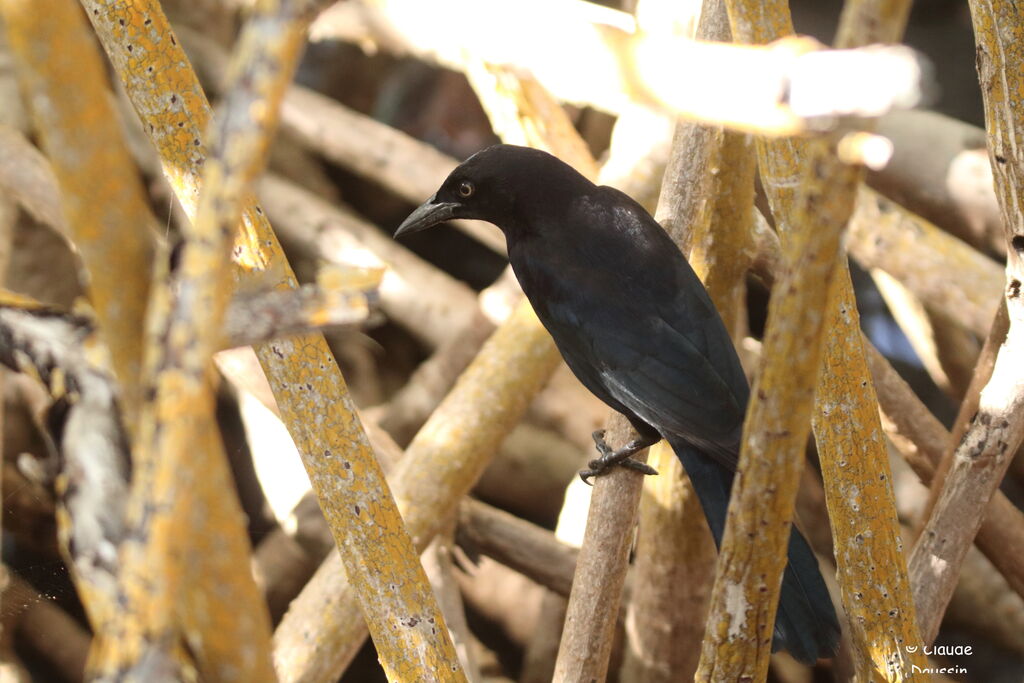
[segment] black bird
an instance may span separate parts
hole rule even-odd
[[[647,467],[627,456],[664,438],[670,443],[692,481],[717,545],[722,541],[729,495],[736,467],[749,388],[730,337],[704,287],[676,245],[643,207],[619,190],[594,184],[568,165],[542,150],[499,144],[479,152],[454,169],[438,191],[403,222],[394,236],[418,231],[456,217],[489,221],[505,232],[510,262],[524,292],[572,371],[592,393],[628,418],[641,437],[614,454],[598,432],[594,435],[601,455],[583,475],[594,475],[615,462],[641,469]],[[772,645],[807,663],[835,654],[840,631],[829,595],[807,540],[793,527]]]

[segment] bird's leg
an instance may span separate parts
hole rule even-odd
[[[590,485],[589,478],[602,474],[615,465],[626,467],[648,475],[656,475],[657,471],[645,463],[631,459],[632,455],[660,441],[660,436],[642,436],[629,442],[619,450],[615,451],[608,445],[604,438],[605,430],[597,430],[591,435],[594,441],[600,457],[589,462],[588,469],[580,471],[581,480]]]

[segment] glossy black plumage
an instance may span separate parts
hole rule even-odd
[[[510,262],[524,291],[572,371],[589,390],[614,409],[624,414],[642,435],[668,439],[693,482],[717,544],[721,542],[730,488],[736,467],[743,419],[750,390],[726,329],[700,281],[670,238],[640,205],[616,189],[597,186],[553,156],[529,148],[501,145],[480,152],[455,169],[439,190],[401,225],[396,235],[413,232],[452,218],[474,218],[494,222],[506,235]],[[840,634],[833,607],[811,550],[794,527],[775,629],[775,644],[807,662],[833,654]]]

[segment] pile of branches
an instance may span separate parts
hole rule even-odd
[[[20,680],[499,680],[544,681],[811,680],[808,668],[762,646],[771,630],[789,527],[796,517],[816,550],[843,620],[843,647],[814,673],[837,680],[899,680],[927,674],[979,681],[1024,660],[1024,516],[1021,512],[1023,413],[1024,120],[1016,90],[1024,49],[1024,22],[1008,2],[971,2],[987,130],[917,110],[928,69],[902,42],[909,1],[846,0],[834,48],[794,35],[786,2],[646,0],[628,12],[576,0],[550,2],[370,0],[167,3],[154,1],[0,0],[10,71],[0,127],[0,361],[4,366],[2,667]],[[396,243],[388,236],[404,213],[433,193],[462,157],[497,139],[549,150],[595,181],[619,187],[649,207],[701,276],[740,351],[754,391],[722,551],[716,553],[694,493],[670,449],[651,448],[657,478],[617,470],[584,487],[575,474],[592,455],[591,431],[604,427],[612,444],[630,439],[629,426],[574,381],[509,273],[499,231],[462,220],[435,242]],[[913,389],[862,332],[854,283],[872,283],[921,362]],[[429,72],[430,95],[409,86]],[[323,54],[344,65],[336,83]],[[292,84],[296,72],[322,90]]]

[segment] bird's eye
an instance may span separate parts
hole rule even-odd
[[[475,190],[475,186],[470,181],[464,181],[459,185],[458,190],[459,194],[464,198],[472,196]]]

